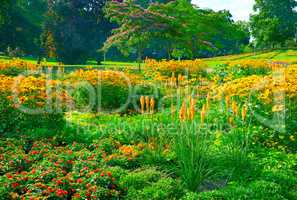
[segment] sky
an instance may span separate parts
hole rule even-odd
[[[245,20],[245,21],[249,20],[249,16],[253,11],[254,0],[192,0],[192,3],[199,6],[201,8],[208,8],[212,9],[216,11],[223,10],[225,9],[230,11],[233,16],[233,19],[236,21],[241,20]]]

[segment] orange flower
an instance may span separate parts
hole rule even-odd
[[[150,100],[148,96],[145,97],[146,108],[147,114],[149,111],[149,105],[150,107],[149,103],[150,105]]]
[[[184,101],[180,109],[179,115],[179,119],[182,121],[184,121],[186,118],[186,102]]]
[[[230,98],[230,96],[226,96],[225,98],[226,106],[226,111],[229,112]]]
[[[245,121],[246,120],[247,112],[247,107],[245,104],[242,108],[242,121]]]
[[[152,114],[154,111],[155,105],[155,101],[153,96],[150,100],[150,107]]]
[[[196,100],[193,98],[191,98],[190,107],[190,120],[194,120],[195,114],[195,108]]]
[[[203,127],[204,126],[205,118],[205,112],[203,109],[200,114],[201,116],[201,126]]]
[[[141,112],[142,113],[144,113],[145,100],[144,96],[141,96],[140,98]]]
[[[238,107],[236,103],[236,101],[232,101],[232,111],[237,117],[238,115]]]

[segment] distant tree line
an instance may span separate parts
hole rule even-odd
[[[297,32],[296,23],[296,0],[256,0],[255,14],[251,16],[251,22],[234,22],[229,11],[224,10],[217,12],[200,8],[191,4],[190,0],[81,0],[2,0],[0,6],[0,51],[5,52],[17,49],[25,54],[40,58],[44,57],[53,58],[68,64],[84,63],[89,59],[100,61],[106,56],[111,59],[136,59],[141,60],[147,57],[162,59],[188,59],[238,53],[246,50],[249,46],[254,46],[260,49],[282,47],[290,45],[295,46]],[[250,44],[251,34],[253,39]]]

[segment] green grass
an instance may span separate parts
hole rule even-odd
[[[202,59],[211,67],[215,67],[226,62],[230,61],[251,60],[261,59],[264,60],[272,60],[277,62],[278,61],[286,61],[286,62],[294,64],[297,63],[297,50],[280,50],[276,51],[268,52],[264,53],[246,54],[242,54],[227,56],[215,57],[206,59]]]
[[[222,56],[218,57],[203,59],[208,65],[210,68],[214,68],[229,61],[249,60],[260,59],[264,59],[276,61],[287,61],[288,63],[297,64],[297,50],[279,50],[277,51],[268,52],[262,53],[258,52],[254,53],[247,53],[235,55]],[[95,69],[101,69],[120,70],[124,70],[126,69],[135,71],[139,69],[139,64],[136,62],[132,62],[110,61],[104,61],[101,65],[97,65],[96,61],[92,60],[88,60],[87,64],[81,65],[82,64],[69,65],[65,65],[66,71],[70,72],[71,71],[88,67],[91,67]],[[33,63],[37,63],[36,59],[29,57],[23,57],[22,59]],[[47,61],[50,65],[58,65],[58,62],[52,59]],[[0,60],[7,60],[11,58],[4,56],[0,56]],[[140,66],[142,69],[145,63],[141,63]]]

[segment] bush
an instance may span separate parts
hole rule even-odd
[[[19,59],[13,59],[11,60],[1,60],[0,63],[0,75],[12,76],[16,76],[26,72],[28,70],[34,71],[40,68],[40,66],[31,62]]]
[[[17,77],[13,78],[1,75],[0,80],[0,93],[0,134],[16,133],[19,134],[28,129],[43,128],[51,130],[60,130],[65,124],[63,110],[65,109],[66,103],[70,100],[67,95],[67,93],[63,90],[58,91],[56,89],[60,83],[57,81],[47,81],[42,78],[26,77]],[[50,93],[45,91],[48,90],[53,91]]]
[[[124,113],[135,108],[139,107],[139,99],[141,95],[147,95],[154,96],[158,97],[159,92],[154,89],[151,85],[140,82],[140,77],[136,75],[129,74],[115,71],[104,71],[94,70],[84,71],[80,70],[70,75],[70,81],[74,86],[74,90],[72,94],[78,109],[83,109],[84,107],[88,111],[93,110],[91,111],[96,112],[101,111],[109,113]]]
[[[281,186],[277,184],[269,182],[263,181],[255,181],[245,186],[237,185],[235,185],[229,186],[223,189],[214,191],[199,193],[201,194],[197,195],[198,199],[208,200],[217,199],[243,200],[253,199],[270,200],[277,200],[286,199],[282,196],[281,191]],[[184,200],[189,200],[192,198],[188,198]]]
[[[152,168],[147,169],[140,169],[133,172],[129,174],[121,179],[121,183],[122,187],[127,187],[128,189],[126,199],[150,199],[155,200],[172,199],[176,199],[182,195],[183,191],[180,186],[178,182],[177,182],[171,178],[166,177],[166,175]]]

